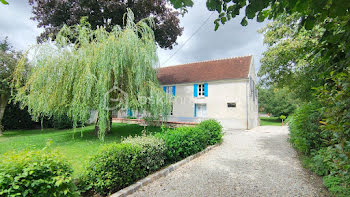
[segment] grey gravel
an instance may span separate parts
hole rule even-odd
[[[184,165],[178,169],[148,185],[143,187],[131,196],[162,196],[224,196],[329,196],[327,190],[323,187],[321,178],[311,174],[302,167],[296,152],[288,142],[288,127],[268,126],[262,126],[249,131],[239,130],[226,130],[224,138],[224,143],[205,154]]]

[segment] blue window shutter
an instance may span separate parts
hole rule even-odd
[[[198,84],[194,84],[194,97],[197,97],[198,93]]]
[[[166,94],[166,86],[163,86],[163,89]]]
[[[172,88],[172,93],[174,97],[176,93],[176,87],[175,84]]]
[[[195,103],[194,108],[194,117],[196,117],[197,110],[196,105]]]
[[[204,83],[204,93],[205,97],[208,97],[208,84],[206,83]]]
[[[132,110],[130,109],[128,109],[128,116],[131,116],[129,117],[133,116]]]

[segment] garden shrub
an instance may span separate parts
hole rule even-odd
[[[345,177],[330,175],[323,177],[323,179],[324,185],[328,188],[329,192],[334,196],[343,197],[349,197],[350,195],[350,176]]]
[[[130,137],[126,138],[121,142],[124,143],[136,145],[137,145],[141,147],[141,154],[139,160],[141,162],[142,168],[143,168],[149,173],[150,173],[160,168],[164,165],[165,162],[167,149],[166,150],[165,142],[161,139],[155,137],[151,135],[144,135],[142,136]]]
[[[164,165],[166,157],[166,147],[164,141],[153,136],[147,136],[134,137],[129,137],[125,139],[120,144],[115,143],[103,146],[98,152],[90,161],[85,175],[81,179],[81,183],[79,187],[85,192],[88,190],[92,190],[97,193],[104,195],[110,194],[119,190],[146,176],[150,173],[158,169]]]
[[[289,122],[290,130],[290,140],[293,145],[296,149],[304,154],[309,155],[312,150],[318,150],[322,147],[327,146],[322,139],[323,137],[327,137],[327,132],[322,133],[322,131],[319,127],[320,125],[321,115],[318,109],[318,105],[314,104],[307,104],[299,107]]]
[[[37,151],[27,151],[6,153],[0,157],[0,196],[44,196],[42,197],[51,196],[78,196],[72,177],[72,173],[73,171],[71,167],[66,161],[62,160],[60,155],[54,152],[43,150]]]
[[[33,129],[37,127],[40,127],[40,123],[34,122],[31,117],[26,108],[22,110],[21,108],[20,110],[19,104],[15,104],[11,102],[6,107],[2,121],[2,124],[5,130],[22,129]]]
[[[210,139],[210,135],[208,131],[203,129],[199,127],[180,127],[173,130],[171,130],[161,133],[157,133],[156,136],[164,140],[167,148],[167,162],[173,162],[178,161],[186,157],[196,153],[206,148],[209,143]]]
[[[141,166],[140,158],[142,153],[141,147],[136,145],[119,143],[120,144],[114,143],[103,146],[94,157],[92,157],[88,165],[86,174],[83,178],[86,183],[89,187],[85,189],[91,189],[95,192],[104,195],[110,194],[123,188],[133,183],[137,180],[145,176],[147,172]]]
[[[221,141],[223,135],[222,131],[222,127],[220,123],[217,121],[213,119],[209,119],[209,120],[202,121],[199,125],[199,129],[200,128],[208,132],[209,132],[210,138],[208,143],[210,144],[208,145],[213,145]]]

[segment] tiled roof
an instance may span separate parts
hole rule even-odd
[[[164,85],[169,84],[175,84],[184,83],[199,82],[212,81],[228,79],[233,79],[248,78],[250,65],[252,60],[252,56],[237,57],[226,59],[208,61],[192,63],[174,66],[166,67],[159,68],[157,75],[159,82]]]

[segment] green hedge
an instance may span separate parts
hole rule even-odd
[[[348,157],[341,151],[341,147],[336,144],[336,133],[330,131],[321,126],[320,122],[322,118],[319,106],[316,104],[310,103],[312,104],[302,105],[293,115],[289,121],[290,137],[290,141],[295,148],[303,155],[302,159],[306,167],[318,175],[323,176],[323,182],[333,196],[350,196],[350,163]]]
[[[212,145],[221,141],[222,135],[222,126],[217,121],[213,120],[207,120],[201,122],[198,126],[194,127],[181,127],[161,133],[157,133],[156,136],[164,140],[166,144],[167,148],[167,162],[173,162],[178,161],[189,156],[198,152],[204,149],[209,145]]]
[[[21,110],[18,104],[9,103],[6,107],[4,114],[4,116],[1,122],[5,130],[27,129],[36,129],[41,127],[41,123],[33,121],[31,116],[30,115],[27,110],[27,108]],[[48,118],[46,116],[43,121],[43,127],[46,128],[64,129],[68,129],[73,127],[73,121],[67,116],[62,115],[64,116]]]
[[[316,104],[306,104],[299,107],[295,113],[289,121],[290,135],[290,140],[292,144],[296,149],[304,154],[310,155],[313,150],[318,150],[322,147],[327,146],[322,139],[329,138],[330,133],[320,129],[321,114],[319,111],[319,106]]]
[[[73,170],[67,162],[61,159],[61,156],[54,152],[42,150],[38,151],[30,151],[14,152],[5,154],[0,157],[0,196],[54,196],[77,196],[76,188],[73,182],[72,175]]]
[[[206,148],[209,144],[214,144],[221,141],[222,135],[222,128],[220,124],[213,120],[208,120],[195,127],[182,127],[174,129],[170,129],[161,133],[158,133],[153,136],[149,136],[129,137],[125,139],[119,144],[116,143],[107,145],[100,149],[96,155],[90,161],[86,173],[80,180],[79,188],[88,196],[94,195],[96,193],[103,195],[107,195],[117,191],[133,183],[165,165],[182,159],[198,152]]]
[[[146,176],[151,172],[161,167],[164,163],[166,148],[163,141],[152,136],[142,136],[144,137],[128,138],[123,142],[119,144],[115,143],[104,146],[90,161],[86,174],[83,178],[85,186],[85,190],[91,190],[102,195],[110,194],[119,190]]]
[[[210,136],[209,137],[209,145],[213,145],[221,141],[223,135],[222,130],[222,125],[217,121],[213,119],[208,119],[210,120],[203,121],[199,124],[199,128],[200,128],[208,132]]]

